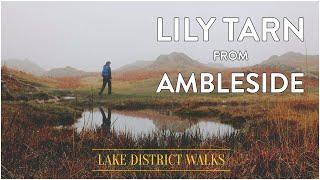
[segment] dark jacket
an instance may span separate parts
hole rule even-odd
[[[111,76],[111,67],[107,65],[104,65],[102,71],[102,73],[101,73],[103,77],[103,78],[112,79]]]

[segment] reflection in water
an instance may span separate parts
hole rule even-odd
[[[102,106],[100,106],[99,109],[101,113],[102,117],[102,123],[101,127],[102,131],[107,132],[105,133],[110,133],[111,125],[111,108],[107,108],[108,113],[108,117],[106,117],[105,113]]]
[[[216,119],[184,119],[178,116],[175,116],[170,113],[159,112],[152,110],[128,111],[113,111],[111,117],[111,109],[107,107],[107,116],[103,107],[95,108],[94,109],[83,112],[82,116],[73,126],[79,133],[83,130],[100,129],[108,134],[112,128],[114,130],[117,132],[124,132],[131,133],[135,137],[148,134],[162,130],[169,132],[173,132],[177,134],[186,133],[199,133],[205,138],[209,137],[214,136],[220,137],[225,135],[237,131],[231,126],[220,122]]]

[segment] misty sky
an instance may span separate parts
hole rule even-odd
[[[223,64],[229,66],[235,66],[252,65],[268,58],[272,55],[280,55],[289,51],[299,52],[304,54],[306,45],[309,54],[318,54],[319,25],[318,20],[318,2],[2,2],[1,59],[28,59],[47,69],[55,67],[71,66],[88,71],[99,71],[106,60],[111,60],[113,69],[138,60],[154,60],[161,54],[168,54],[174,51],[183,52],[193,58],[205,63],[212,62],[212,50],[247,50],[250,60],[244,63],[230,62]],[[280,28],[279,33],[280,42],[275,42],[271,39],[267,42],[256,42],[252,39],[247,39],[242,42],[227,42],[228,29],[226,24],[222,22],[222,17],[240,17],[240,22],[235,25],[235,38],[237,38],[246,18],[251,17],[261,39],[261,17],[277,17],[280,21]],[[181,33],[181,40],[183,36],[183,19],[186,15],[191,21],[191,34],[199,36],[200,42],[157,42],[157,26],[156,21],[157,17],[164,17],[164,34],[173,35],[173,17],[180,17]],[[301,42],[295,36],[291,37],[290,42],[284,42],[282,34],[282,17],[286,17],[297,26],[298,17],[304,17],[305,25],[305,42]],[[202,30],[194,18],[201,17],[206,21],[211,17],[218,18],[210,30],[210,42],[202,42]]]

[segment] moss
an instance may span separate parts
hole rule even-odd
[[[68,96],[72,96],[73,94],[72,92],[68,90],[54,89],[50,89],[48,90],[48,94],[49,94],[60,97]]]
[[[26,104],[30,106],[30,112],[31,120],[35,122],[36,124],[40,124],[61,125],[68,125],[73,124],[76,120],[78,118],[81,116],[81,111],[82,110],[69,107],[62,104],[50,104],[48,103],[44,104],[28,103]]]

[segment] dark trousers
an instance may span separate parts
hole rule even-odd
[[[108,84],[108,94],[111,94],[111,79],[107,78],[103,78],[103,82],[101,90],[99,94],[103,94],[102,93],[104,90],[107,84]]]

